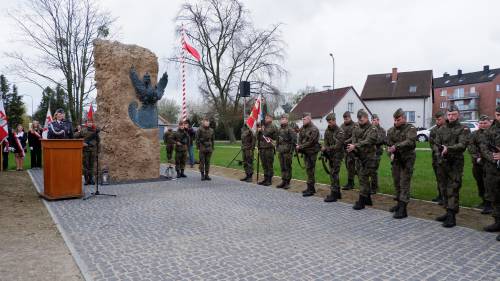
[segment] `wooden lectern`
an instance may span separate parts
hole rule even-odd
[[[78,198],[83,196],[82,185],[82,157],[83,139],[52,139],[50,140],[42,140],[44,187],[44,191],[40,195],[46,199],[51,200],[74,198]]]

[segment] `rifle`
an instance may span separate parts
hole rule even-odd
[[[496,153],[500,152],[500,149],[496,146],[490,143],[488,143],[488,147],[491,152]],[[497,170],[500,170],[500,160],[497,160],[496,162]]]
[[[331,152],[324,150],[326,151],[322,151],[319,157],[320,161],[321,160],[323,168],[324,168],[325,172],[329,175],[331,174],[331,171],[326,163],[327,162],[331,161],[331,159],[333,156]]]
[[[226,168],[228,168],[234,161],[242,151],[241,147],[240,150],[238,152],[231,161],[227,164]]]
[[[259,173],[260,155],[260,138],[259,133],[262,133],[263,135],[262,131],[258,132],[257,133],[257,152],[258,150],[257,157],[257,170],[256,180],[258,183],[259,177]],[[263,120],[260,122],[262,123],[257,126],[261,128],[262,126]]]

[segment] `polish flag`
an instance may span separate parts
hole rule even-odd
[[[48,131],[49,126],[52,122],[53,121],[50,109],[50,103],[49,105],[46,117],[44,126],[43,128],[42,139],[47,139]]]
[[[87,122],[92,121],[90,122],[94,123],[94,119],[93,118],[94,112],[92,104],[91,103],[89,110],[87,114],[87,118],[86,125],[87,127]],[[95,127],[95,125],[92,126]]]
[[[197,61],[201,61],[201,57],[199,53],[194,47],[187,43],[186,38],[184,27],[183,25],[182,28],[182,48],[192,55]]]
[[[6,138],[8,137],[8,127],[7,118],[3,103],[3,100],[0,99],[0,142],[1,142]]]
[[[259,95],[253,107],[249,117],[247,119],[246,123],[249,128],[255,133],[257,125],[262,119],[263,121],[262,101],[262,97],[263,96]]]

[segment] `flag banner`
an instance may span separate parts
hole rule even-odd
[[[249,128],[255,133],[257,125],[262,120],[263,120],[261,104],[262,103],[262,99],[261,95],[259,95],[251,111],[250,115],[247,119],[246,123]]]
[[[8,121],[4,107],[3,102],[3,100],[0,100],[0,142],[1,142],[6,138],[8,137]]]
[[[92,123],[94,123],[94,120],[93,118],[94,112],[92,104],[91,104],[89,108],[89,111],[87,113],[87,119],[85,123],[86,127],[87,126],[89,121]],[[95,127],[95,124],[93,124],[92,128],[93,127]]]
[[[47,139],[48,131],[49,126],[52,122],[53,121],[50,109],[50,104],[47,112],[45,121],[43,129],[42,136],[43,139]]]

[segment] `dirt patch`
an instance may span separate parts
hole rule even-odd
[[[457,216],[457,225],[479,230],[493,222],[491,215],[482,215],[479,210],[468,208],[461,208],[460,212]],[[409,216],[431,220],[440,215],[444,214],[444,209],[436,203],[419,200],[412,200],[408,206],[408,212]],[[374,205],[371,207],[387,211],[396,204],[392,196],[388,195],[378,194],[372,197]],[[234,169],[211,165],[211,173],[217,175],[235,179],[243,178],[245,172]],[[349,203],[353,204],[358,198],[359,194],[357,190],[351,190],[349,191],[342,191],[342,197],[341,202]],[[317,192],[315,196],[326,198],[330,191],[329,186],[324,184],[316,184]],[[297,180],[292,180],[291,187],[288,191],[293,192],[302,192],[305,188],[305,182]],[[273,177],[273,186],[271,188],[280,183],[280,177]],[[197,167],[191,169],[198,171]],[[254,176],[254,183],[256,182],[255,175]],[[388,213],[388,217],[393,215]]]
[[[35,191],[29,176],[26,172],[9,171],[0,173],[0,276],[0,280],[83,280],[79,270],[47,210]]]

